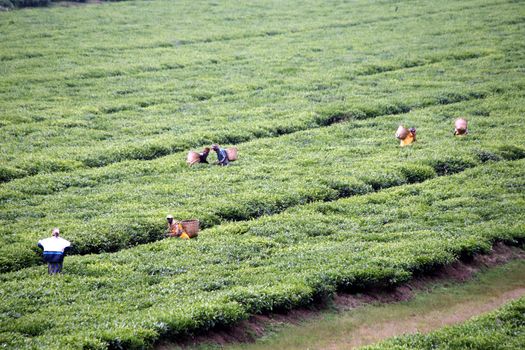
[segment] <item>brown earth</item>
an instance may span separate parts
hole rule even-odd
[[[373,325],[365,325],[353,330],[351,338],[344,342],[338,342],[322,348],[331,350],[344,349],[350,349],[375,343],[385,339],[409,333],[427,333],[433,330],[441,328],[445,326],[464,322],[473,317],[493,310],[512,300],[516,299],[525,295],[525,288],[519,288],[506,292],[492,299],[488,302],[481,304],[475,301],[455,305],[445,311],[435,311],[420,315],[412,314],[409,319],[405,318],[393,321],[378,322]]]
[[[414,277],[410,282],[388,290],[380,289],[370,289],[365,292],[353,294],[347,293],[337,293],[333,298],[331,307],[337,310],[344,311],[375,303],[392,303],[411,299],[416,291],[430,290],[433,284],[441,282],[463,282],[471,278],[477,272],[485,268],[501,265],[515,259],[525,259],[525,251],[519,248],[497,243],[489,254],[479,254],[469,259],[452,263],[423,276]],[[401,322],[389,321],[374,325],[373,329],[366,325],[358,328],[353,334],[351,341],[343,344],[339,343],[330,345],[328,349],[338,349],[342,346],[346,349],[376,342],[380,340],[404,333],[425,332],[448,325],[464,321],[476,315],[495,309],[508,301],[525,295],[525,288],[520,288],[506,292],[484,304],[468,303],[458,304],[455,309],[445,314],[434,312],[422,315],[414,315],[408,320]],[[223,329],[214,329],[202,334],[183,338],[176,342],[162,342],[156,345],[156,350],[167,350],[176,347],[183,348],[205,343],[211,343],[221,346],[234,343],[249,343],[264,335],[266,331],[276,325],[285,323],[292,324],[298,324],[305,320],[316,316],[323,310],[327,308],[327,304],[319,303],[307,308],[295,309],[285,313],[277,313],[266,315],[255,315],[231,327]]]

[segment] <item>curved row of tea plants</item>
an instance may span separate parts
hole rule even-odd
[[[482,165],[459,174],[433,179],[421,184],[406,185],[373,193],[325,203],[314,203],[292,208],[283,213],[254,220],[217,226],[207,230],[195,241],[165,240],[109,254],[67,257],[63,276],[49,277],[44,266],[33,267],[0,275],[0,342],[7,348],[125,348],[130,349],[147,347],[160,338],[176,338],[181,334],[239,321],[251,314],[291,308],[311,303],[314,299],[329,296],[335,289],[348,290],[397,284],[409,280],[414,272],[422,272],[453,261],[460,256],[489,250],[494,240],[525,240],[524,159]]]
[[[59,226],[64,236],[74,243],[74,252],[82,254],[116,250],[164,238],[166,213],[172,213],[179,218],[199,218],[204,228],[228,221],[237,221],[278,213],[290,207],[312,201],[327,201],[409,183],[420,182],[436,176],[454,173],[486,162],[525,157],[524,126],[519,120],[518,114],[525,113],[525,100],[520,93],[489,96],[485,99],[418,110],[404,115],[379,117],[372,121],[358,121],[338,124],[323,128],[299,132],[277,138],[261,139],[238,145],[242,159],[226,168],[202,165],[189,169],[184,163],[184,154],[178,154],[147,162],[135,161],[102,168],[66,173],[40,175],[3,184],[0,188],[1,207],[0,212],[0,271],[14,270],[40,262],[40,254],[35,245],[38,240],[47,235],[52,227]],[[410,148],[400,149],[392,133],[400,121],[419,127],[419,141]],[[465,138],[452,138],[453,119],[460,116],[467,117],[471,124],[471,134]]]
[[[390,350],[447,349],[495,349],[518,350],[523,349],[525,342],[525,298],[522,298],[509,303],[500,309],[483,316],[478,317],[460,325],[447,327],[435,332],[428,334],[419,334],[400,337],[372,346],[365,347],[363,350],[375,350],[386,349]]]
[[[19,8],[34,7],[42,7],[51,5],[55,3],[66,2],[70,2],[85,3],[89,0],[0,0],[0,10],[7,9]],[[100,0],[103,1],[127,1],[125,0]]]
[[[356,2],[325,5],[289,2],[240,6],[237,2],[222,1],[216,5],[167,1],[129,2],[109,5],[0,13],[0,56],[2,79],[0,83],[0,163],[0,182],[44,172],[70,171],[78,168],[97,167],[130,159],[151,159],[213,142],[234,143],[312,128],[346,118],[368,118],[430,105],[480,97],[495,91],[523,89],[523,81],[520,76],[523,29],[520,25],[520,3],[475,0],[461,3],[453,1],[436,3],[421,1],[400,4]]]

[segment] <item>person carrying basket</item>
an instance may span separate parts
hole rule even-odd
[[[183,239],[190,239],[190,237],[186,231],[185,230],[181,222],[179,221],[174,220],[174,219],[172,215],[168,215],[166,219],[167,219],[168,227],[168,236],[173,237],[177,237]]]
[[[217,153],[218,163],[218,165],[225,166],[226,166],[229,164],[229,160],[228,155],[226,150],[222,148],[217,144],[213,144],[215,145],[212,145],[212,149]]]
[[[400,147],[404,147],[411,144],[416,141],[416,129],[412,127],[412,128],[408,129],[401,125],[400,125],[395,135],[400,141]]]

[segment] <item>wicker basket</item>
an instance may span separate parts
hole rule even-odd
[[[229,161],[234,161],[238,159],[238,151],[236,147],[234,147],[226,149],[226,151],[228,158]]]
[[[397,130],[395,135],[396,137],[397,138],[401,140],[405,139],[408,135],[409,134],[409,130],[403,126],[401,125],[400,125]]]
[[[199,163],[200,161],[200,157],[199,153],[193,151],[189,151],[188,155],[187,156],[187,161],[186,161],[189,166],[191,166],[196,163]]]
[[[466,131],[467,129],[467,120],[462,118],[458,118],[460,119],[456,119],[455,124],[456,131],[457,130]]]
[[[193,238],[197,236],[199,231],[200,225],[199,220],[182,220],[181,223],[184,229],[190,238]]]

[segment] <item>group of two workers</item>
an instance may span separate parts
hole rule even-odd
[[[217,163],[222,166],[225,166],[229,164],[229,160],[228,155],[226,150],[222,148],[217,144],[213,144],[211,149],[217,153]],[[209,147],[205,147],[202,152],[199,153],[199,162],[208,164],[207,158],[209,154],[210,150],[210,148]]]

